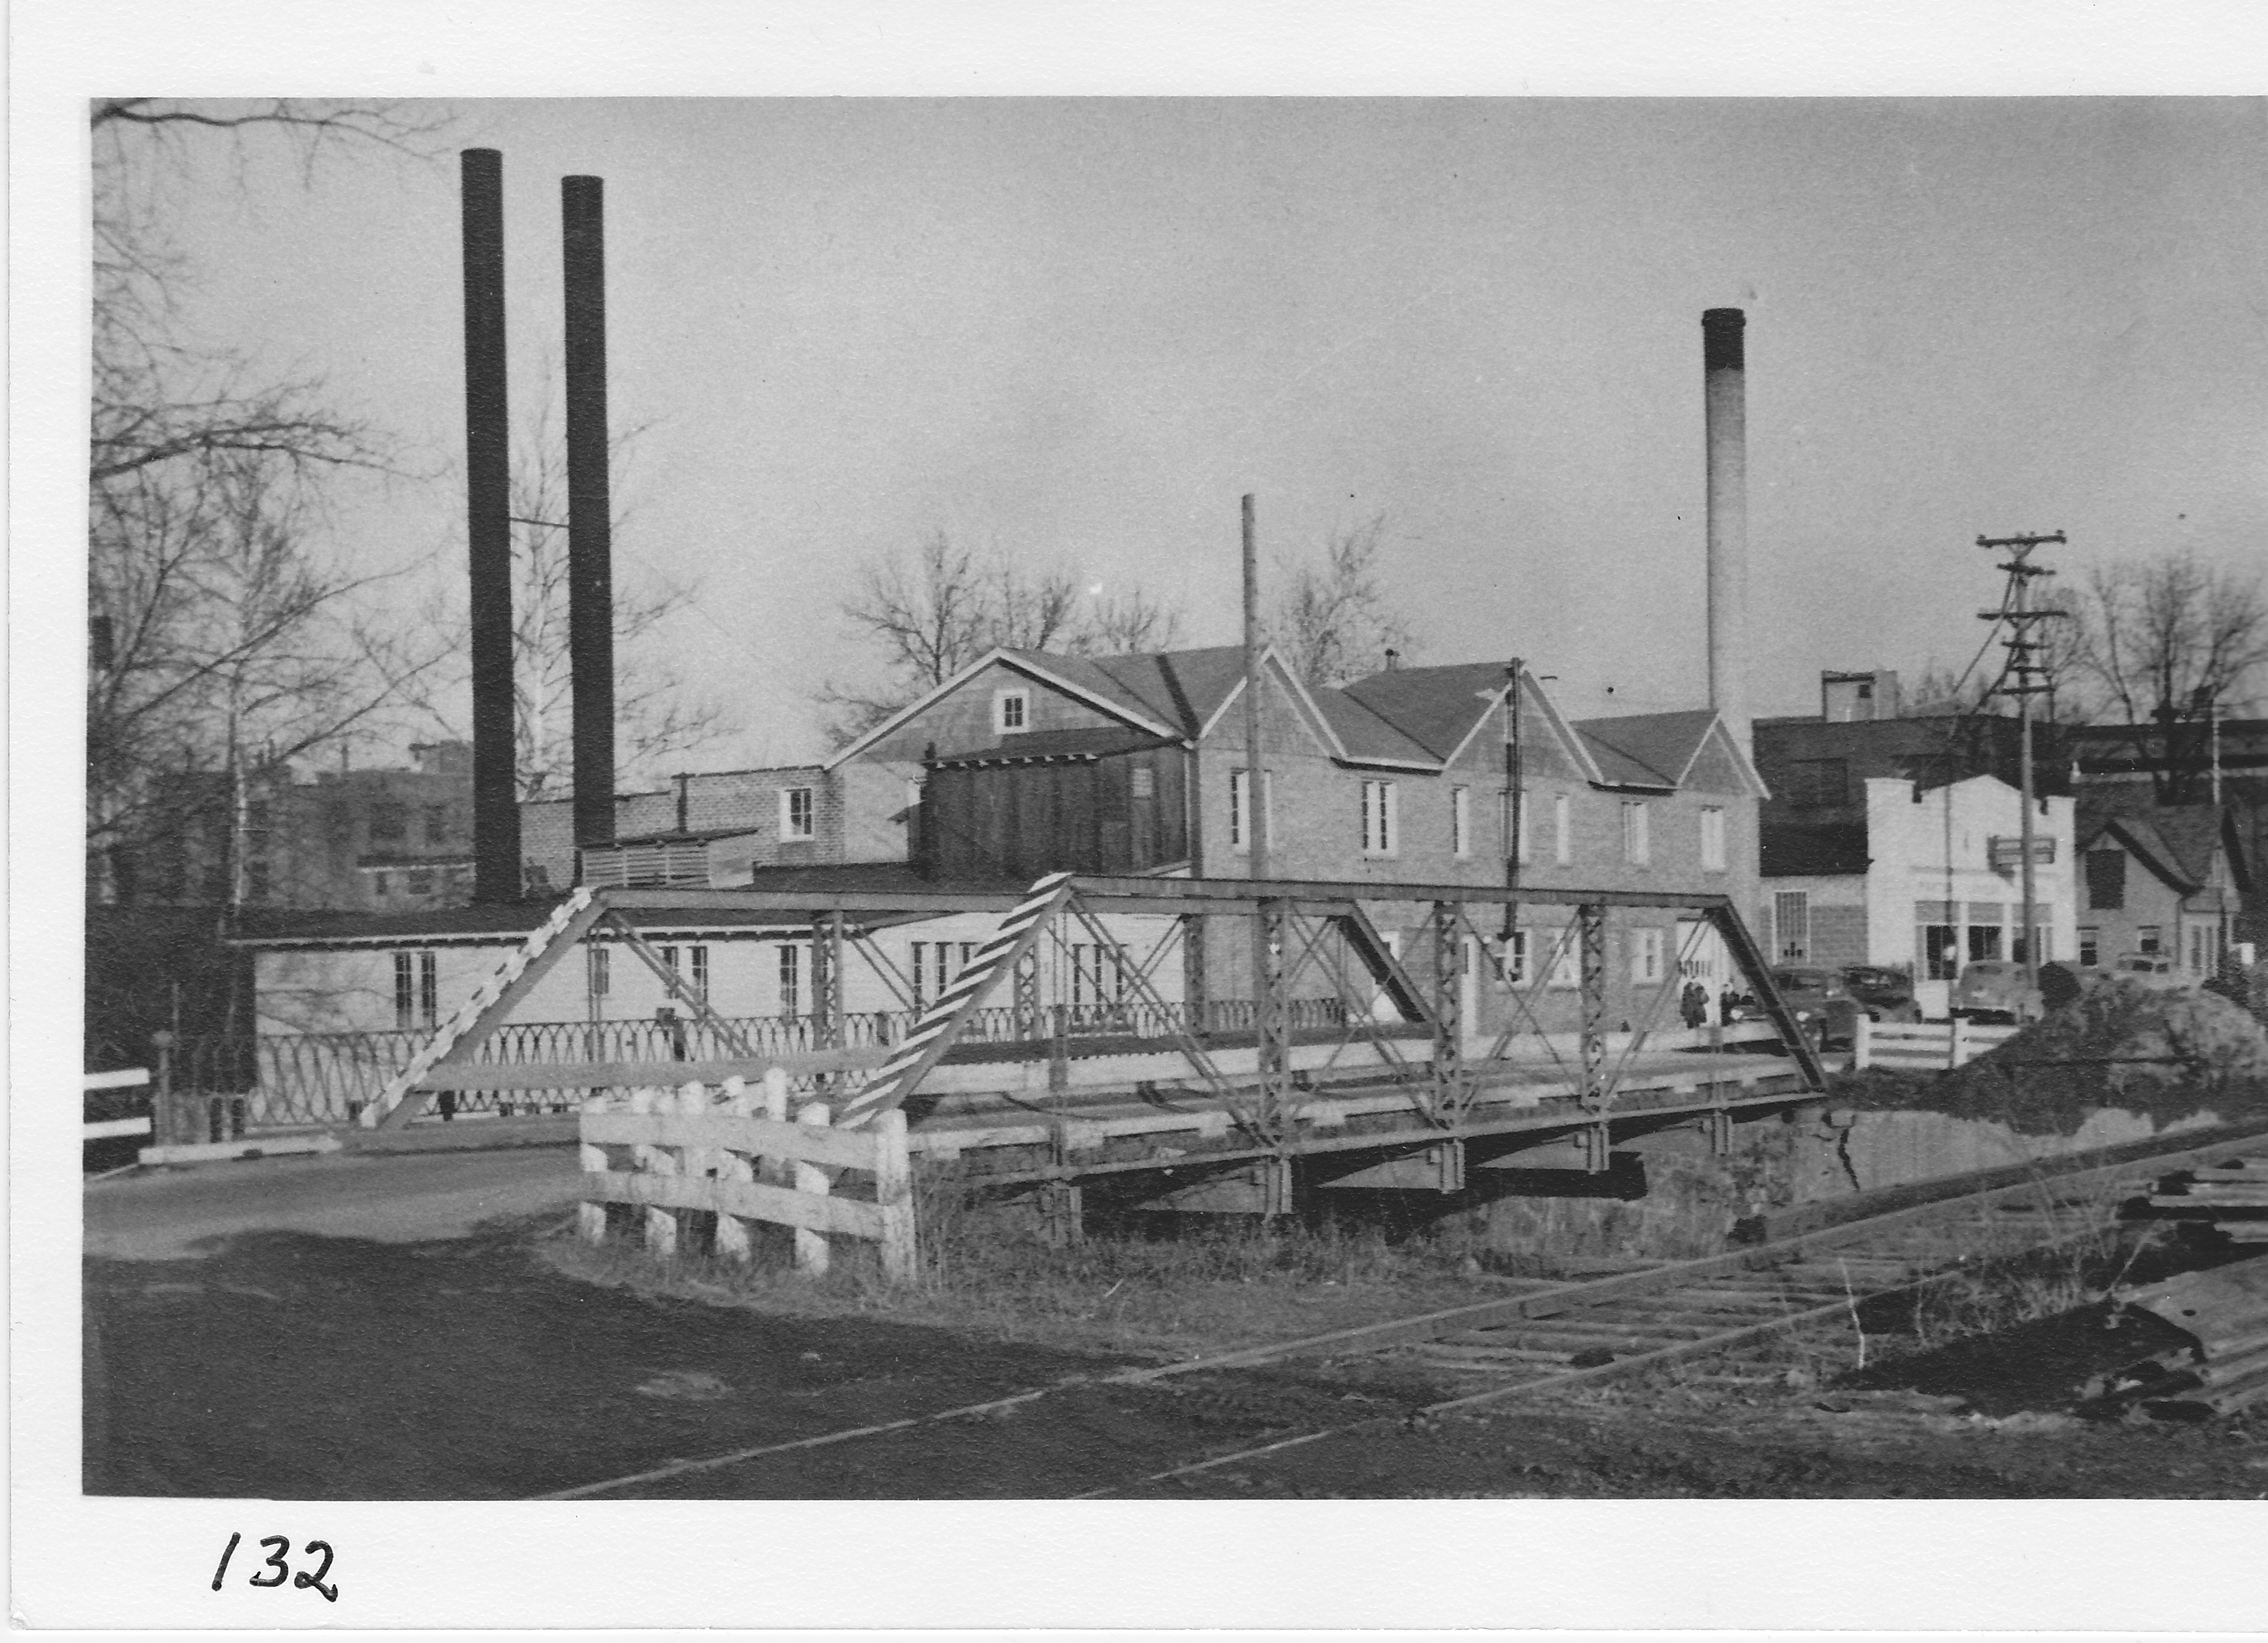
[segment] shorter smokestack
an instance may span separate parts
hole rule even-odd
[[[1744,312],[1735,308],[1713,308],[1703,313],[1706,467],[1707,641],[1710,703],[1744,751],[1750,747],[1746,648],[1747,528],[1745,451]]]

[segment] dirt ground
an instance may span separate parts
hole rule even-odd
[[[85,1485],[91,1493],[385,1499],[525,1498],[902,1419],[906,1429],[680,1471],[609,1492],[607,1498],[1035,1498],[1110,1490],[1145,1497],[2268,1497],[2268,1411],[2192,1426],[2089,1424],[2056,1414],[1982,1412],[1948,1370],[1928,1388],[1843,1389],[1768,1363],[1692,1367],[1567,1398],[1430,1418],[1425,1405],[1466,1389],[1395,1357],[1189,1376],[1139,1387],[1101,1381],[1126,1359],[863,1317],[789,1316],[578,1282],[543,1256],[560,1223],[552,1211],[455,1235],[400,1242],[284,1229],[233,1231],[188,1251],[163,1239],[120,1240],[85,1262]],[[1220,1455],[1346,1426],[1336,1436],[1160,1483],[1150,1476]],[[983,1413],[936,1420],[939,1413],[1048,1386],[1049,1396]],[[1979,1386],[2009,1380],[1983,1361],[1964,1373]]]

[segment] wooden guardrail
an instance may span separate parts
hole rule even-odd
[[[749,1223],[763,1222],[793,1228],[796,1265],[809,1275],[828,1271],[831,1236],[858,1237],[879,1244],[884,1274],[892,1282],[909,1282],[918,1271],[916,1221],[904,1116],[894,1109],[861,1130],[834,1129],[827,1104],[811,1101],[789,1121],[787,1072],[776,1066],[754,1087],[744,1078],[728,1078],[714,1089],[695,1081],[674,1089],[643,1088],[585,1102],[579,1124],[585,1186],[579,1227],[593,1242],[606,1238],[609,1203],[642,1206],[645,1242],[655,1253],[672,1254],[680,1248],[687,1212],[713,1213],[718,1252],[746,1260],[754,1253]],[[861,1176],[858,1197],[837,1192],[844,1175]]]
[[[152,1134],[152,1116],[146,1114],[107,1119],[83,1120],[83,1142],[92,1143],[101,1139]],[[83,1074],[83,1094],[112,1090],[147,1088],[153,1083],[151,1071],[144,1067]]]
[[[1935,1071],[1958,1068],[2017,1035],[2019,1027],[1980,1025],[1958,1017],[1945,1022],[1877,1023],[1860,1013],[1854,1023],[1852,1068],[1880,1066],[1896,1071]]]

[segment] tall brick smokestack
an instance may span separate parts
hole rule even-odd
[[[509,457],[501,152],[471,148],[460,156],[466,379],[467,472],[472,705],[475,897],[484,903],[516,900],[521,895],[519,820],[516,796]]]
[[[1746,497],[1744,312],[1732,308],[1712,308],[1703,313],[1706,461],[1707,639],[1710,702],[1744,750],[1751,746],[1747,685],[1747,512]]]
[[[569,519],[569,634],[571,682],[573,826],[578,847],[610,845],[615,833],[615,736],[602,179],[590,175],[563,178],[565,397]]]

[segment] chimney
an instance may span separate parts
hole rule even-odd
[[[574,842],[581,848],[609,846],[615,839],[614,705],[602,180],[590,175],[563,178],[565,380],[569,544],[569,637],[571,665]]]
[[[466,378],[467,476],[472,710],[475,899],[484,903],[514,901],[521,895],[519,819],[516,797],[509,461],[501,152],[491,149],[468,149],[460,157]]]
[[[1710,703],[1744,751],[1751,745],[1746,672],[1747,511],[1746,506],[1744,313],[1737,308],[1713,308],[1703,313],[1706,462],[1707,642]]]

